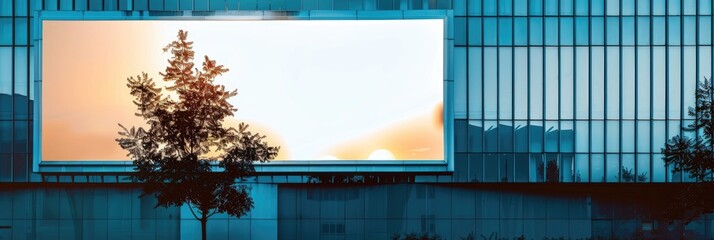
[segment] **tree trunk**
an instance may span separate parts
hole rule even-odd
[[[202,235],[202,239],[205,240],[207,239],[206,235],[207,219],[205,216],[199,221],[201,221]]]

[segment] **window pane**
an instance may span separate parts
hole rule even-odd
[[[589,18],[583,17],[577,17],[576,20],[575,24],[576,32],[576,44],[579,45],[588,45],[589,32],[588,19]]]
[[[637,117],[640,119],[650,119],[650,107],[651,103],[650,94],[651,89],[650,88],[650,51],[649,47],[638,47],[637,50],[638,59],[637,68]]]
[[[482,90],[482,73],[482,48],[479,47],[469,48],[469,64],[468,68],[469,74],[469,92],[468,96],[469,104],[469,118],[476,119],[483,119],[482,108],[482,97],[483,99]]]
[[[482,147],[484,130],[482,121],[472,120],[468,122],[468,151],[478,153],[483,151]]]
[[[517,0],[514,3],[514,15],[519,16],[526,16],[527,14],[527,1]]]
[[[558,49],[554,47],[547,47],[546,50],[546,55],[545,62],[546,72],[545,101],[545,109],[546,119],[558,119],[558,91],[559,87],[558,76]]]
[[[27,18],[15,18],[15,44],[18,45],[26,45],[27,43],[27,38],[28,32],[27,30],[29,26],[26,24],[28,23]]]
[[[498,140],[499,138],[499,151],[502,152],[512,152],[513,150],[513,126],[511,121],[501,121],[499,124],[498,129],[499,135]]]
[[[663,160],[662,159],[663,155],[659,154],[654,154],[652,158],[652,171],[651,178],[653,182],[665,182],[666,168]]]
[[[575,170],[573,182],[589,182],[589,158],[587,154],[576,154],[575,163],[574,162]]]
[[[576,64],[576,78],[575,82],[576,96],[576,119],[587,119],[589,115],[589,56],[587,47],[577,47],[575,52]]]
[[[468,32],[466,28],[466,18],[462,17],[455,17],[454,20],[454,41],[455,45],[465,45],[467,40],[466,41],[467,37],[465,34]]]
[[[654,119],[664,119],[666,115],[666,83],[665,79],[666,73],[666,66],[665,62],[666,60],[665,51],[665,47],[655,47],[651,50],[653,51],[652,61],[653,66],[652,71],[653,83],[652,87],[653,91],[652,102],[653,111],[652,113]]]
[[[619,45],[619,17],[607,17],[606,21],[607,21],[606,25],[607,29],[606,28],[607,36],[607,44],[610,45]]]
[[[571,121],[561,121],[560,130],[560,141],[559,139],[560,145],[560,152],[574,152],[574,129],[573,122]]]
[[[712,62],[712,55],[711,47],[709,46],[702,46],[698,48],[699,54],[699,62],[698,60],[699,68],[699,76],[696,78],[702,81],[703,81],[705,77],[710,80],[712,75],[711,76],[712,70],[711,72]]]
[[[651,141],[650,132],[650,121],[637,121],[637,152],[643,153],[647,153],[650,152]]]
[[[589,126],[588,121],[576,121],[575,138],[575,148],[576,152],[580,152],[585,153],[589,152]]]
[[[12,18],[0,18],[0,45],[11,45],[13,40],[12,38],[13,34],[12,30],[13,32]]]
[[[699,0],[699,14],[702,15],[707,15],[711,14],[711,4],[712,4],[711,0]]]
[[[703,80],[697,79],[696,72],[696,47],[684,47],[683,64],[683,83],[684,81],[683,90],[683,100],[684,98],[683,107],[684,109],[688,109],[691,107],[695,107],[695,98],[694,94],[696,89],[697,82]],[[689,119],[693,118],[686,113],[682,118]]]
[[[483,14],[486,16],[495,16],[496,14],[496,9],[497,3],[496,5],[496,0],[483,0]]]
[[[498,5],[499,11],[499,15],[504,16],[508,16],[513,14],[512,9],[513,11],[513,7],[512,0],[499,0]]]
[[[543,155],[541,154],[530,154],[529,169],[530,167],[529,176],[530,176],[529,181],[532,182],[543,182],[544,178],[543,174],[545,166],[543,160]]]
[[[466,62],[466,48],[462,47],[454,47],[454,60],[453,64],[454,74],[454,112],[455,118],[460,119],[465,119],[467,112],[467,95]]]
[[[619,7],[620,1],[618,0],[608,0],[606,1],[607,7],[607,15],[614,16],[619,15]]]
[[[607,119],[618,119],[620,116],[619,112],[620,108],[620,88],[619,55],[619,47],[609,47],[605,50],[607,51],[606,70],[607,74],[606,83],[607,84],[606,95],[607,99],[606,100],[606,115]]]
[[[683,41],[683,45],[695,45],[696,43],[696,18],[692,16],[686,16],[688,17],[684,17],[684,24]]]
[[[668,5],[668,14],[671,15],[680,15],[681,13],[681,0],[669,0],[667,1]]]
[[[8,47],[0,47],[0,67],[0,120],[8,120],[12,119],[12,83],[13,79],[12,74],[12,48]]]
[[[661,149],[665,147],[665,144],[667,140],[666,135],[666,128],[665,121],[653,121],[652,132],[652,152],[660,152]]]
[[[527,71],[521,71],[521,69],[528,69],[528,59],[527,48],[515,48],[514,67],[517,71],[514,71],[514,88],[513,86],[515,102],[514,103],[515,119],[527,119],[528,109],[528,80]]]
[[[573,45],[573,18],[561,17],[560,20],[560,45]]]
[[[560,0],[560,14],[563,15],[573,15],[573,0]]]
[[[558,1],[560,0],[545,0],[545,14],[549,16],[557,16],[558,14]]]
[[[698,0],[684,0],[683,3],[684,15],[695,15],[696,13],[696,1]]]
[[[652,0],[637,0],[637,14],[640,15],[649,15],[650,13],[650,1]]]
[[[540,45],[543,43],[542,40],[543,36],[542,32],[543,22],[542,18],[535,17],[537,18],[530,18],[530,32],[529,30],[530,36],[530,44],[533,45]]]
[[[649,45],[650,43],[650,37],[649,37],[651,32],[649,27],[650,25],[650,18],[648,17],[638,17],[637,20],[638,27],[637,28],[637,32],[638,34],[637,39],[638,45]]]
[[[532,47],[530,51],[530,119],[543,119],[543,52],[543,48],[537,47]]]
[[[560,119],[574,119],[574,100],[573,95],[575,90],[574,85],[573,64],[574,56],[573,47],[562,47],[560,55],[560,99]]]
[[[512,45],[513,41],[512,35],[513,37],[512,30],[512,19],[510,18],[499,18],[499,44],[502,45]]]
[[[666,26],[664,17],[654,17],[653,19],[652,34],[653,37],[652,42],[653,45],[664,45],[666,40],[665,36],[665,32]]]
[[[469,21],[468,28],[469,26],[468,37],[468,43],[471,45],[481,45],[482,43],[482,33],[481,29],[482,25],[481,22],[481,18],[469,18],[468,21]]]
[[[559,146],[559,131],[558,122],[556,121],[546,121],[545,124],[545,151],[555,153],[559,152],[558,148]]]
[[[528,33],[527,18],[523,17],[518,17],[514,19],[514,44],[516,45],[523,46],[528,44],[527,31]]]
[[[621,22],[622,26],[622,37],[621,42],[622,40],[622,45],[634,45],[635,41],[634,33],[635,33],[634,21],[634,17],[623,17]]]
[[[468,14],[471,16],[477,16],[481,15],[481,0],[468,0]]]
[[[528,142],[529,142],[528,135],[528,131],[529,127],[527,121],[515,121],[514,128],[514,136],[515,152],[521,152],[526,153],[529,151],[529,147]]]
[[[604,182],[604,164],[605,159],[603,154],[592,154],[591,157],[590,162],[591,178],[591,182]]]
[[[666,0],[653,0],[652,5],[652,14],[655,15],[665,15],[666,13]]]
[[[607,154],[606,157],[606,176],[603,177],[602,182],[618,182],[619,180],[620,171],[619,173],[620,166],[620,159],[618,154]]]
[[[558,18],[552,17],[547,17],[545,21],[545,44],[548,45],[553,46],[558,45]]]
[[[627,1],[623,1],[621,2],[622,6],[622,15],[625,15],[630,16],[635,14],[635,1],[631,0]]]
[[[529,135],[530,133],[530,151],[538,153],[539,152],[543,152],[543,143],[544,133],[543,122],[541,121],[531,121],[530,124]]]
[[[603,121],[592,121],[591,124],[591,134],[590,132],[591,140],[591,147],[590,151],[592,152],[596,152],[601,153],[605,151],[605,146],[604,148],[605,141],[605,137],[604,139],[605,134],[604,123]]]
[[[512,48],[508,48],[502,47],[499,53],[499,79],[499,115],[500,119],[512,119],[513,115],[513,111],[512,106],[513,95],[512,62]]]
[[[631,153],[635,151],[635,126],[634,121],[630,120],[626,120],[621,122],[622,140],[621,139],[622,147],[622,152],[624,152]]]
[[[542,15],[542,0],[529,0],[529,14],[532,15]]]
[[[489,61],[484,61],[484,109],[484,115],[485,119],[496,119],[497,117],[498,96],[497,95],[498,91],[497,84],[497,62],[498,56],[497,49],[492,47],[484,48],[484,59],[489,59]]]
[[[604,75],[605,71],[604,54],[604,47],[592,47],[591,50],[591,78],[591,94],[592,92],[591,101],[591,119],[604,119],[605,89],[604,83],[605,83]]]
[[[668,20],[668,44],[671,45],[679,45],[681,41],[680,40],[680,32],[681,34],[680,27],[680,18],[678,17],[669,17]]]
[[[496,121],[484,121],[484,152],[497,152],[498,150],[498,126]]]
[[[667,64],[668,76],[667,80],[668,82],[668,95],[667,99],[668,109],[668,117],[671,119],[677,119],[681,118],[681,107],[680,109],[681,101],[681,47],[668,47],[668,60]]]
[[[602,0],[591,0],[591,14],[594,15],[601,16],[599,15],[604,15],[604,1]]]
[[[12,127],[12,121],[0,121],[0,132],[2,132],[2,134],[0,134],[0,153],[11,153],[12,151],[12,145],[13,141],[12,140],[13,136]]]
[[[611,120],[613,121],[607,121],[606,124],[606,152],[616,153],[619,152],[620,148],[619,149],[620,132],[619,134],[620,129],[619,122],[617,121]]]
[[[484,36],[483,35],[485,45],[496,45],[497,43],[497,19],[495,18],[484,18],[483,26],[483,30]]]
[[[708,44],[706,45],[711,44],[711,24],[712,18],[709,16],[701,16],[703,17],[699,17],[699,45]]]
[[[592,24],[591,29],[592,33],[591,38],[591,44],[594,45],[603,45],[604,43],[604,18],[600,17],[592,17],[591,20]]]
[[[622,87],[621,92],[622,100],[622,117],[625,119],[634,119],[635,115],[635,61],[634,56],[635,52],[633,47],[623,47],[621,56],[622,60],[621,68],[622,74]]]

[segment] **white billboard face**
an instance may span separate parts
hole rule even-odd
[[[134,116],[135,107],[126,84],[126,78],[145,72],[158,83],[164,84],[159,73],[165,70],[170,53],[163,53],[162,48],[175,39],[179,29],[188,31],[188,40],[194,42],[195,64],[199,67],[205,55],[231,70],[215,81],[239,92],[229,101],[238,111],[224,123],[231,126],[246,121],[252,131],[266,135],[269,144],[282,147],[277,160],[444,160],[443,87],[443,20],[305,21],[288,21],[43,21],[42,68],[41,156],[44,161],[108,160],[128,160],[126,153],[115,141],[120,123],[126,126],[143,126],[143,119]]]

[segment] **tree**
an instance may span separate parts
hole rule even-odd
[[[711,188],[713,180],[712,175],[714,171],[714,123],[713,119],[714,109],[714,87],[708,78],[698,85],[695,94],[696,106],[689,108],[688,115],[695,119],[693,124],[682,128],[684,132],[691,133],[695,137],[681,136],[675,136],[668,140],[665,147],[661,149],[666,166],[672,166],[673,172],[683,172],[689,174],[696,183],[688,185],[682,194],[678,194],[676,201],[665,212],[666,216],[670,221],[680,219],[686,223],[704,214],[714,212],[714,195]]]
[[[215,78],[229,70],[205,56],[201,70],[193,67],[194,53],[192,48],[193,42],[187,41],[187,31],[179,30],[178,40],[170,43],[162,51],[172,54],[167,67],[160,75],[169,86],[164,89],[169,93],[174,93],[173,97],[166,93],[145,73],[127,79],[129,89],[137,109],[135,115],[144,119],[147,127],[132,127],[128,129],[119,123],[121,130],[116,140],[122,148],[128,151],[128,155],[133,161],[136,171],[132,178],[136,181],[144,183],[142,196],[152,194],[158,199],[155,207],[181,206],[186,203],[194,217],[201,222],[202,232],[202,239],[206,240],[206,225],[208,218],[217,213],[226,213],[233,216],[240,217],[253,208],[253,201],[249,194],[250,187],[241,183],[248,177],[254,175],[253,161],[265,162],[274,159],[280,148],[276,146],[271,146],[264,140],[265,136],[250,132],[247,124],[241,122],[237,128],[223,126],[224,119],[233,115],[236,110],[227,100],[237,94],[237,90],[227,91],[224,86],[214,82]]]

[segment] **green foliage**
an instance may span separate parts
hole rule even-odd
[[[274,159],[279,151],[279,147],[268,145],[261,134],[249,132],[247,124],[242,123],[236,128],[223,126],[224,119],[233,115],[236,110],[227,100],[237,95],[237,91],[227,91],[224,86],[213,82],[217,77],[229,71],[228,69],[205,56],[201,70],[194,68],[193,42],[187,41],[187,32],[180,30],[178,34],[178,40],[172,42],[162,49],[172,55],[164,72],[160,73],[164,81],[169,85],[165,90],[160,87],[145,73],[127,79],[127,84],[137,109],[135,115],[144,119],[147,127],[135,127],[127,128],[119,124],[122,130],[116,140],[132,160],[137,171],[133,177],[134,181],[143,182],[143,194],[153,194],[158,200],[156,207],[163,207],[188,205],[195,218],[201,221],[205,240],[205,223],[210,216],[220,212],[239,217],[243,215],[253,207],[253,202],[249,194],[250,187],[236,183],[254,174],[253,161],[265,162]]]

